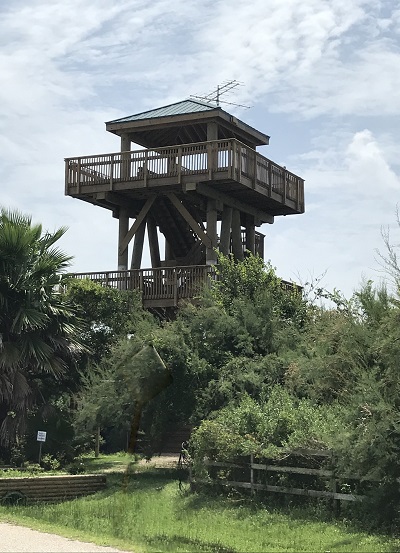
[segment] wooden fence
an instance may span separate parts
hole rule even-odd
[[[310,450],[304,449],[293,452],[292,457],[312,459],[319,467],[312,467],[290,466],[287,458],[285,466],[271,460],[267,463],[256,462],[253,454],[247,461],[235,462],[224,462],[208,460],[204,460],[204,465],[207,469],[209,479],[198,479],[190,472],[189,478],[192,485],[197,483],[202,484],[220,485],[232,488],[241,488],[250,490],[252,494],[259,491],[300,496],[331,499],[336,512],[340,509],[340,501],[354,502],[363,500],[365,495],[354,494],[346,490],[350,487],[345,483],[346,479],[336,475],[334,459],[332,453],[328,451]],[[273,474],[276,480],[293,475],[302,478],[301,486],[281,485],[267,483]],[[303,481],[309,477],[316,477],[311,484],[307,485]],[[354,481],[361,481],[356,478],[350,478]],[[223,473],[214,469],[223,469]],[[342,484],[346,491],[341,490]],[[319,489],[315,489],[317,482]]]
[[[32,477],[0,478],[0,503],[5,503],[9,500],[11,501],[20,499],[28,501],[55,501],[64,500],[91,494],[98,492],[106,487],[106,477],[102,475],[58,475],[60,476]]]

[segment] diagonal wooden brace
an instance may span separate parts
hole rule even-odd
[[[167,193],[166,196],[189,225],[193,231],[199,238],[207,248],[212,248],[212,241],[209,236],[205,233],[199,224],[180,201],[175,194],[171,193]]]
[[[131,240],[139,228],[141,224],[147,215],[157,196],[151,195],[147,200],[142,209],[138,215],[135,221],[122,241],[119,247],[119,253],[120,255],[125,251],[129,244]]]

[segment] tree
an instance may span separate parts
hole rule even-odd
[[[75,310],[62,292],[68,276],[64,273],[71,259],[55,245],[67,229],[61,228],[52,233],[43,231],[41,224],[33,224],[30,217],[17,212],[1,209],[0,214],[0,424],[0,442],[9,445],[25,431],[27,416],[39,400],[44,403],[49,394],[48,389],[61,382],[71,361],[84,350],[79,338],[82,327]]]
[[[104,286],[88,279],[80,280],[71,278],[66,291],[67,297],[77,309],[87,324],[82,339],[90,349],[90,353],[82,358],[81,369],[85,372],[87,363],[98,364],[104,356],[110,353],[112,345],[122,337],[126,338],[127,334],[135,334],[139,325],[147,323],[151,324],[153,319],[149,312],[145,311],[142,306],[141,295],[137,290],[122,290]]]

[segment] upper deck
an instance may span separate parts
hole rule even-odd
[[[198,195],[210,196],[214,194],[216,199],[223,198],[225,194],[252,207],[255,213],[260,215],[260,221],[266,221],[265,213],[271,217],[278,215],[300,214],[304,212],[304,180],[260,154],[235,138],[223,140],[216,140],[166,147],[71,158],[66,158],[65,187],[66,194],[113,210],[116,204],[124,198],[129,201],[132,217],[139,212],[145,199],[152,193],[178,193],[193,198]]]

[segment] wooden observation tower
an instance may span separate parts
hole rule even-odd
[[[66,194],[110,210],[118,222],[118,271],[77,275],[122,288],[138,288],[142,291],[144,305],[150,307],[176,306],[179,299],[192,297],[216,260],[216,248],[225,254],[232,253],[239,261],[249,252],[263,256],[264,236],[255,229],[264,223],[274,223],[274,216],[304,213],[304,180],[258,153],[256,147],[269,144],[269,137],[226,112],[219,106],[196,100],[190,99],[106,123],[106,130],[120,137],[120,152],[66,159]],[[146,226],[152,268],[141,269]],[[160,252],[159,241],[161,234],[164,238],[164,252]],[[142,149],[133,149],[131,144],[139,145]]]

